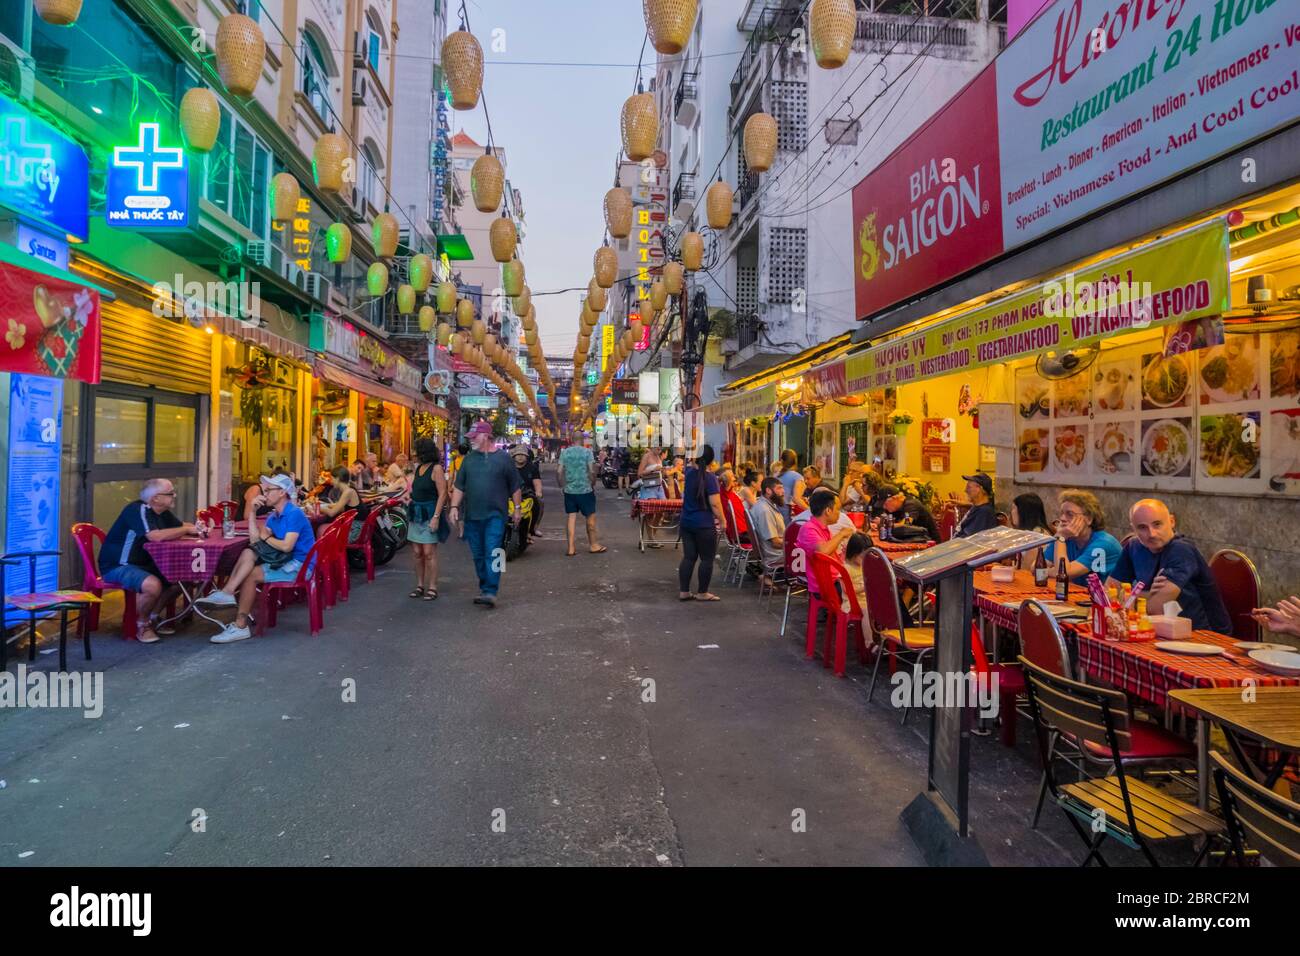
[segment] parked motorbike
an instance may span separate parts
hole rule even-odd
[[[385,494],[368,495],[363,498],[371,510],[389,505],[376,520],[372,540],[372,553],[376,567],[387,564],[408,541],[409,521],[405,506],[401,502],[401,492]],[[350,549],[347,556],[350,566],[359,571],[365,568],[364,554]],[[362,522],[359,518],[356,526],[361,526]]]
[[[600,467],[599,477],[604,487],[608,490],[615,489],[618,485],[618,470],[611,456],[606,458]]]

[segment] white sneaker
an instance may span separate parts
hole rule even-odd
[[[220,644],[227,644],[247,639],[251,637],[251,630],[247,627],[238,627],[232,623],[219,633],[210,638],[210,642]]]
[[[235,596],[223,590],[216,590],[199,598],[195,603],[216,606],[235,606],[237,603]]]

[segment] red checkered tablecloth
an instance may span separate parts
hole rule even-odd
[[[146,542],[144,546],[165,579],[171,582],[207,581],[219,575],[227,574],[232,570],[240,552],[250,544],[247,536],[228,538],[218,537],[203,538],[184,538],[168,541]]]
[[[1088,622],[1061,622],[1065,637],[1077,647],[1079,666],[1089,675],[1160,707],[1164,707],[1169,690],[1240,686],[1249,680],[1258,685],[1300,685],[1300,679],[1271,674],[1235,647],[1234,638],[1203,630],[1193,631],[1192,640],[1224,648],[1224,655],[1200,657],[1159,650],[1152,642],[1112,642],[1094,638]],[[1031,572],[1017,571],[1015,581],[1007,584],[993,583],[987,571],[975,573],[976,609],[992,622],[1012,630],[1017,628],[1017,609],[1003,606],[1003,602],[1015,601],[1016,605],[1028,598],[1052,599],[1055,595],[1047,589],[1034,586]]]
[[[934,547],[932,542],[922,542],[908,543],[883,541],[872,534],[873,545],[888,556],[894,556],[922,551]]]
[[[675,515],[681,512],[683,503],[681,499],[638,499],[633,501],[632,509],[630,517],[635,518],[653,515]]]

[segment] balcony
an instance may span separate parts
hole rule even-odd
[[[741,181],[736,192],[736,200],[740,211],[744,212],[758,191],[760,182],[759,174],[750,171]]]
[[[698,105],[698,72],[688,72],[681,76],[674,98],[674,116],[677,123],[682,126],[688,128],[692,126],[699,114]]]
[[[696,198],[696,174],[683,172],[679,176],[673,191],[672,203],[673,217],[684,220],[689,218],[694,209],[694,202]]]
[[[767,8],[759,16],[731,81],[731,112],[733,119],[739,113],[741,104],[745,98],[742,94],[747,88],[758,69],[765,61],[762,55],[764,45],[778,43],[783,38],[802,26],[799,8]]]

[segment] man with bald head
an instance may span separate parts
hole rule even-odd
[[[1211,630],[1227,635],[1232,633],[1231,620],[1207,563],[1196,547],[1176,531],[1175,519],[1165,503],[1158,499],[1150,498],[1137,501],[1129,510],[1130,525],[1136,536],[1125,545],[1107,583],[1145,583],[1148,606],[1152,613],[1162,613],[1166,602],[1177,601],[1181,608],[1180,615],[1190,619],[1195,629]]]

